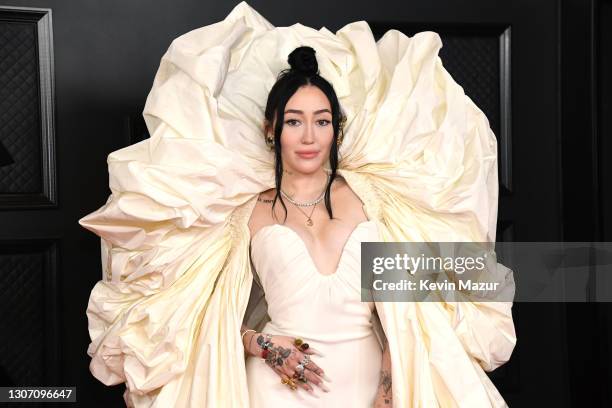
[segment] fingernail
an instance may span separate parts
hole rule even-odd
[[[320,399],[320,395],[319,397],[314,391],[314,389],[309,389],[308,392],[314,397],[318,399]]]
[[[322,357],[324,357],[324,354],[322,353],[317,349],[310,347],[310,350],[316,354]]]
[[[320,383],[319,386],[324,390],[322,391],[329,392],[330,390],[324,383]]]
[[[332,382],[330,378],[324,373],[324,372],[320,374],[322,378],[328,382]]]

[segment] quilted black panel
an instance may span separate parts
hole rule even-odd
[[[457,35],[440,33],[443,44],[439,54],[443,64],[458,84],[462,86],[465,92],[486,115],[490,123],[491,128],[498,137],[500,136],[500,60],[499,35]]]
[[[2,386],[46,385],[44,380],[45,366],[45,256],[44,252],[30,252],[6,247],[0,249],[0,308],[2,315],[0,322],[0,378]]]
[[[39,63],[37,41],[37,24],[0,21],[0,145],[0,151],[4,150],[4,159],[0,163],[0,193],[41,193],[43,184],[41,158],[41,131]]]

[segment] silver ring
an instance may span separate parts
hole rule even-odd
[[[309,355],[305,355],[305,356],[301,362],[299,363],[302,364],[305,368],[310,362],[310,357]]]
[[[305,367],[301,361],[295,368],[296,371],[302,373],[303,373],[303,372],[305,368]]]

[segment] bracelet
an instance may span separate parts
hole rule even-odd
[[[246,329],[241,335],[242,342],[244,342],[244,336],[247,332],[252,331],[252,332],[256,332],[255,330],[251,329]]]

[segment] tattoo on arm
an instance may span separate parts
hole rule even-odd
[[[390,352],[388,342],[385,342],[384,347],[382,359],[382,365],[380,375],[379,389],[378,393],[381,399],[378,401],[383,402],[384,406],[392,406],[392,380],[391,363]]]
[[[379,387],[381,387],[383,399],[385,404],[391,404],[392,398],[392,382],[391,371],[383,369],[381,371]]]

